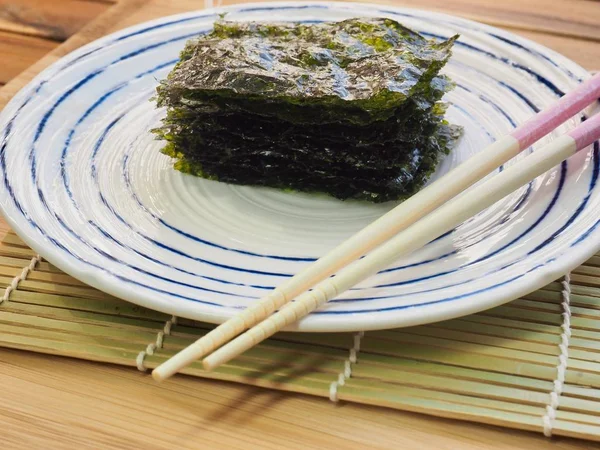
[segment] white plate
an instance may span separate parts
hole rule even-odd
[[[164,18],[111,35],[74,52],[43,72],[14,98],[1,115],[0,206],[9,223],[30,246],[59,268],[94,287],[147,307],[185,317],[220,323],[395,205],[374,205],[207,181],[173,171],[170,159],[159,153],[162,144],[149,135],[164,113],[149,102],[159,79],[166,77],[186,39],[209,30],[218,14],[226,11],[231,20],[334,20],[362,16],[388,16],[432,37],[462,34],[446,70],[458,85],[449,95],[448,121],[465,126],[466,134],[459,147],[440,166],[435,178],[478,151],[588,76],[579,66],[550,50],[506,32],[458,18],[423,11],[347,3],[300,3],[241,5]],[[586,150],[454,230],[303,319],[295,328],[304,331],[337,331],[397,327],[442,320],[490,308],[542,287],[586,260],[600,248],[599,149]],[[577,117],[551,135],[555,137],[578,123]]]

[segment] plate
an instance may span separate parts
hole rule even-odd
[[[448,121],[465,126],[465,135],[457,149],[440,164],[435,179],[507,132],[589,76],[582,68],[556,53],[512,34],[470,21],[436,13],[365,4],[292,2],[246,4],[168,17],[119,32],[85,46],[51,66],[14,97],[0,117],[1,148],[0,153],[0,208],[12,228],[37,252],[64,271],[97,288],[140,305],[184,317],[217,323],[224,321],[394,206],[393,202],[377,205],[261,188],[235,186],[184,175],[172,169],[172,160],[159,152],[161,145],[149,132],[165,114],[151,102],[157,82],[168,74],[186,40],[210,29],[220,13],[226,12],[229,20],[309,22],[371,16],[391,17],[435,40],[461,33],[452,58],[445,69],[458,86],[448,95]],[[437,240],[352,289],[292,327],[302,331],[344,331],[388,328],[426,323],[473,313],[507,302],[544,286],[585,261],[600,248],[599,146],[580,153]],[[576,125],[582,117],[575,117],[510,164]]]

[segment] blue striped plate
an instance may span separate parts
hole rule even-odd
[[[503,31],[455,17],[416,10],[348,3],[302,3],[247,4],[168,17],[131,28],[87,45],[45,70],[13,99],[1,115],[0,206],[8,222],[30,246],[62,270],[95,287],[144,306],[177,315],[212,322],[222,322],[395,205],[374,205],[262,188],[234,186],[184,175],[172,169],[172,161],[159,152],[161,145],[149,133],[165,113],[149,101],[159,80],[168,74],[186,40],[210,29],[218,14],[226,11],[230,20],[323,21],[362,16],[388,16],[433,38],[445,38],[459,32],[461,36],[446,70],[458,85],[446,98],[451,104],[447,119],[464,126],[466,133],[458,148],[438,167],[436,178],[511,129],[588,76],[582,68],[550,50]],[[406,257],[302,320],[294,329],[306,331],[348,331],[405,326],[441,320],[490,308],[542,287],[586,260],[600,248],[599,148],[596,144],[415,253]],[[525,154],[577,124],[581,117],[575,117]]]

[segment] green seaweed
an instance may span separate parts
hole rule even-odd
[[[158,89],[158,104],[167,106],[196,101],[212,102],[221,105],[226,102],[254,114],[262,108],[254,103],[266,101],[272,102],[274,110],[287,105],[287,119],[318,123],[341,115],[351,123],[364,124],[389,118],[391,109],[399,106],[411,96],[427,90],[430,83],[449,58],[455,37],[441,43],[428,40],[413,32],[409,33],[399,24],[389,27],[390,19],[371,19],[367,21],[348,20],[342,22],[305,25],[218,22],[213,32],[188,43],[181,54],[180,61]],[[320,112],[308,113],[299,107],[315,105]]]
[[[217,22],[212,32],[187,42],[176,66],[157,88],[156,105],[168,108],[162,125],[153,131],[159,139],[166,141],[163,153],[175,160],[174,168],[184,173],[222,182],[275,187],[288,191],[324,192],[340,199],[358,199],[378,202],[403,199],[420,189],[435,168],[440,158],[454,146],[462,130],[442,120],[447,106],[440,99],[454,84],[439,72],[449,59],[456,36],[442,42],[429,40],[393,20],[376,18],[314,24]]]
[[[410,151],[403,150],[404,159],[386,168],[376,168],[362,167],[350,169],[342,164],[319,163],[313,159],[310,166],[310,170],[306,170],[303,162],[292,161],[283,154],[274,152],[263,153],[258,147],[257,152],[240,157],[229,151],[227,157],[218,157],[211,160],[205,153],[201,158],[190,161],[184,158],[185,168],[182,172],[201,177],[236,184],[274,187],[286,190],[310,192],[326,192],[339,199],[366,200],[377,203],[393,200],[402,200],[414,194],[423,184],[434,170],[450,138],[458,138],[460,131],[454,127],[441,125],[433,135],[426,137],[419,148],[414,148]],[[245,174],[242,179],[240,173]]]

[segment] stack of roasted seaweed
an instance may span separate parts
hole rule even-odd
[[[168,143],[162,152],[177,159],[175,168],[184,172],[229,183],[260,185],[296,190],[326,192],[340,199],[356,198],[379,202],[407,197],[419,189],[433,170],[441,154],[447,153],[460,133],[460,129],[444,122],[445,105],[439,101],[453,84],[438,72],[448,60],[455,37],[440,43],[433,42],[390,19],[353,19],[341,22],[312,24],[276,24],[217,22],[212,32],[187,43],[180,61],[158,88],[158,105],[168,108],[162,127],[154,131]]]

